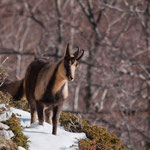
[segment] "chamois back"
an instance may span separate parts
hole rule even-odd
[[[34,94],[33,94],[35,89],[38,76],[39,73],[42,68],[47,64],[49,63],[44,59],[37,59],[33,61],[29,66],[26,71],[25,78],[25,89],[26,97],[29,99],[35,99]]]

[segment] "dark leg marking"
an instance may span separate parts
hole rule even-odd
[[[53,119],[52,117],[53,125],[53,129],[52,134],[56,135],[57,133],[57,127],[59,120],[60,115],[62,108],[62,103],[61,105],[54,107],[53,112]]]
[[[52,114],[53,116],[52,108],[48,109],[46,109],[45,112],[45,121],[50,124],[53,122],[51,122],[52,120]]]
[[[42,103],[38,101],[37,103],[36,101],[37,113],[38,113],[39,125],[43,125],[44,119],[44,107]]]

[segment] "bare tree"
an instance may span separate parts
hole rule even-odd
[[[44,1],[40,0],[26,1],[6,0],[0,2],[0,52],[2,61],[8,56],[10,57],[3,66],[8,72],[10,78],[15,79],[17,74],[23,78],[26,67],[34,57],[34,49],[36,49],[40,57],[48,57],[49,61],[53,62],[62,57],[67,43],[70,43],[73,49],[79,46],[85,50],[85,54],[83,58],[74,84],[70,89],[70,97],[68,102],[64,108],[65,111],[75,111],[83,114],[91,123],[107,127],[110,132],[117,134],[128,149],[149,149],[150,113],[150,99],[149,101],[150,87],[149,81],[150,73],[149,69],[150,49],[150,4],[149,0],[138,1],[136,0],[131,1],[127,0],[119,1],[121,0],[87,0],[83,1],[79,0],[57,0],[53,3],[47,0]]]

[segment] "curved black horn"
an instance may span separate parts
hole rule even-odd
[[[73,54],[75,59],[78,57],[80,49],[78,48],[80,47],[77,47],[77,51]]]
[[[68,42],[66,49],[66,51],[65,56],[68,57],[70,56],[70,51],[69,44]]]
[[[84,54],[84,50],[82,48],[81,52],[82,50],[82,54],[76,59],[77,61],[81,59]]]

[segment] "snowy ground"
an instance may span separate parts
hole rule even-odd
[[[42,126],[38,125],[38,122],[34,124],[30,125],[30,113],[18,109],[12,108],[11,107],[11,111],[15,114],[18,114],[22,116],[17,116],[20,120],[21,124],[23,128],[23,132],[28,138],[29,136],[29,141],[32,141],[30,142],[29,143],[29,150],[75,150],[77,147],[77,143],[79,139],[84,138],[85,138],[85,134],[83,133],[73,133],[65,131],[62,127],[58,126],[57,135],[57,136],[51,134],[52,130],[52,126],[50,124],[44,123],[44,125]],[[19,149],[21,150],[21,148]]]

